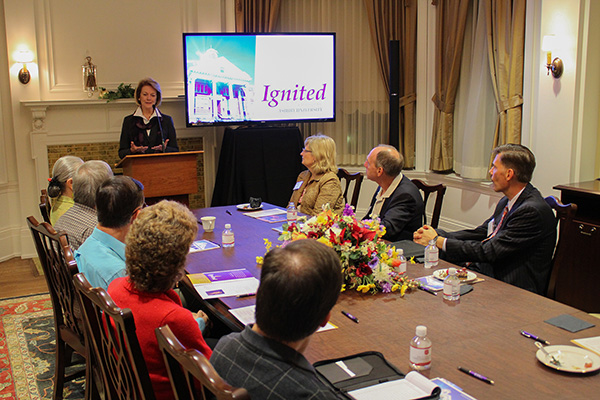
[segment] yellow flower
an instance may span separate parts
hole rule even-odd
[[[369,286],[371,285],[359,285],[356,290],[363,293],[367,293],[369,291],[370,287]]]
[[[323,236],[318,239],[317,240],[317,241],[322,243],[330,247],[333,247],[333,244],[324,236]]]
[[[265,246],[267,253],[272,247],[272,241],[271,243],[268,239],[264,238],[264,240],[263,238]]]
[[[343,284],[341,288],[341,292],[344,292],[346,289],[346,284]]]
[[[416,264],[415,257],[416,256],[411,256],[409,260],[410,264]]]
[[[392,293],[393,292],[397,291],[400,287],[400,285],[396,284],[394,284],[391,289]]]
[[[301,232],[294,232],[292,235],[292,240],[296,240],[305,239],[307,238],[306,234],[305,234]]]
[[[403,284],[401,288],[400,293],[401,297],[403,297],[408,287],[408,285],[407,284]]]
[[[262,265],[264,260],[265,259],[261,256],[257,256],[256,259],[256,263]]]

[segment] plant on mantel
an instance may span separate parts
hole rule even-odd
[[[119,99],[128,98],[133,98],[134,96],[135,90],[132,86],[132,84],[127,84],[121,83],[116,90],[108,90],[103,87],[98,88],[100,89],[99,98],[104,99],[108,102]]]

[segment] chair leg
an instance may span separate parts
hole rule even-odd
[[[65,370],[67,347],[66,343],[57,335],[56,340],[55,362],[54,385],[53,396],[53,400],[62,400],[63,396],[64,383],[65,379]]]

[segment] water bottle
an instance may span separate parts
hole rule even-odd
[[[439,254],[439,250],[436,245],[434,239],[430,240],[428,245],[425,249],[424,255],[425,257],[425,262],[424,264],[425,268],[432,268],[438,266]]]
[[[416,326],[416,336],[410,341],[410,365],[412,369],[419,371],[430,369],[431,365],[431,352],[432,342],[427,336],[427,327],[422,325]]]
[[[460,280],[456,274],[456,268],[449,268],[447,277],[444,279],[443,288],[443,299],[453,301],[459,300],[460,296]]]
[[[407,261],[404,255],[403,249],[398,249],[398,259],[400,260],[400,264],[398,268],[398,272],[401,273],[406,272],[407,268]]]
[[[288,224],[290,224],[296,222],[297,218],[297,210],[293,202],[290,202],[287,208],[287,220]]]
[[[222,233],[222,246],[225,247],[234,247],[235,240],[234,237],[234,233],[232,229],[230,224],[225,224],[225,228]]]

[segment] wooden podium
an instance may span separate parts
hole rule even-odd
[[[144,195],[148,204],[152,204],[164,199],[174,200],[189,206],[189,195],[198,192],[197,169],[197,156],[204,151],[190,151],[188,152],[160,153],[128,155],[115,166],[123,169],[123,174],[139,180],[144,186]]]

